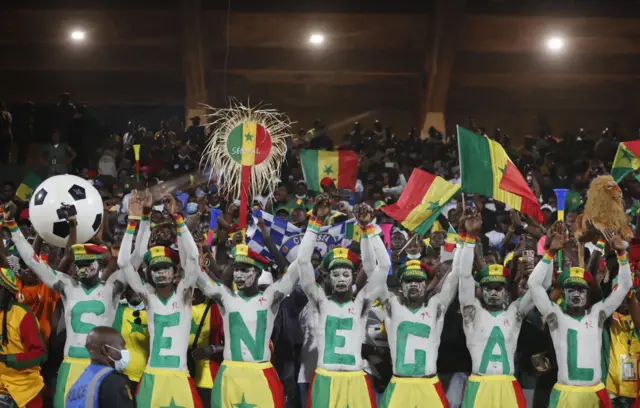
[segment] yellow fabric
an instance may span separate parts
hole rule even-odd
[[[437,175],[430,185],[420,204],[413,209],[402,222],[403,226],[412,231],[415,229],[427,219],[432,216],[434,212],[440,210],[442,206],[448,202],[461,188],[461,184],[452,184]]]
[[[557,408],[601,408],[601,401],[596,393],[605,388],[602,383],[592,386],[573,386],[556,383],[553,389],[560,392],[556,407]]]
[[[4,363],[0,363],[0,391],[5,391],[9,393],[19,406],[23,406],[37,396],[45,385],[40,372],[40,366],[37,366],[19,370],[9,367]],[[14,304],[8,312],[7,317],[8,344],[2,344],[0,341],[0,354],[9,355],[25,352],[25,350],[20,339],[20,326],[23,318],[29,312],[22,307]],[[0,310],[0,328],[3,327],[5,313]]]
[[[139,326],[135,324],[134,310],[129,307],[125,307],[123,313],[121,333],[125,341],[127,350],[129,350],[131,358],[129,363],[123,373],[128,376],[131,381],[135,382],[139,382],[146,367],[149,356],[149,346],[150,337],[148,331],[148,319],[146,310],[141,310],[139,316],[141,322]]]
[[[196,360],[196,375],[194,379],[196,387],[209,389],[213,388],[213,383],[214,379],[211,377],[210,364],[210,360]],[[195,337],[195,334],[201,321],[207,305],[206,303],[196,305],[192,306],[192,329],[190,334],[189,343],[190,347],[192,345]],[[210,333],[210,315],[211,311],[209,311],[203,324],[196,348],[204,347],[209,345]]]
[[[148,408],[171,407],[194,408],[194,404],[192,390],[189,383],[189,374],[185,372],[153,368],[147,368],[142,376],[140,389],[138,395],[143,393],[144,384],[146,376],[152,376],[153,384],[151,400],[151,404],[147,407],[145,403],[141,404],[140,400],[136,401],[139,408]],[[145,394],[149,391],[146,387]]]
[[[219,405],[224,408],[249,407],[274,408],[273,397],[272,392],[267,379],[264,374],[264,370],[272,368],[272,364],[268,362],[260,363],[238,362],[225,360],[222,364],[217,378],[222,373]],[[212,401],[216,397],[212,395]]]
[[[90,359],[84,359],[68,357],[65,357],[62,364],[67,363],[69,366],[69,371],[66,379],[64,391],[64,401],[66,401],[67,396],[68,392],[82,374],[91,361]],[[62,380],[58,376],[58,381]]]
[[[357,408],[373,408],[370,402],[369,390],[366,380],[366,374],[362,371],[341,372],[333,371],[328,371],[320,368],[316,368],[316,376],[311,391],[313,396],[313,388],[316,383],[318,376],[329,377],[331,382],[330,389],[329,403],[328,406],[334,408],[342,407]]]
[[[504,149],[499,143],[490,139],[487,139],[490,151],[492,168],[493,179],[493,198],[513,208],[521,209],[521,197],[501,189],[500,184],[506,164],[511,161]]]
[[[387,389],[383,397],[380,402],[379,408],[408,408],[420,406],[436,408],[444,408],[444,404],[435,388],[440,382],[437,376],[430,378],[415,378],[397,377],[393,376]],[[389,393],[391,387],[393,392],[387,398],[387,393]]]
[[[634,367],[637,367],[637,363],[640,352],[640,342],[635,334],[634,326],[631,317],[622,315],[616,312],[613,317],[609,332],[611,336],[608,371],[606,384],[607,392],[618,397],[636,398],[636,381],[623,381],[621,378],[621,357],[624,356],[634,363]],[[630,339],[631,345],[627,344]]]
[[[472,382],[478,384],[478,388],[475,397],[473,405],[471,405],[475,408],[514,407],[518,408],[518,402],[513,383],[516,380],[514,376],[506,375],[496,375],[480,376],[471,374],[469,377],[467,387],[470,387]],[[463,401],[463,406],[466,406],[467,401]]]
[[[323,178],[327,177],[331,178],[336,183],[339,173],[339,152],[333,152],[321,150],[317,152],[318,156],[318,173],[319,181],[322,181]]]

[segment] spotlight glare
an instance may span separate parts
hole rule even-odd
[[[312,33],[309,39],[309,42],[314,45],[319,45],[325,42],[323,41],[325,40],[324,35],[318,33],[314,33],[313,35]]]
[[[552,37],[547,40],[547,47],[550,51],[554,52],[558,52],[564,49],[565,45],[565,42],[563,38],[559,37]]]
[[[85,40],[86,36],[85,32],[81,30],[72,30],[70,34],[70,39],[76,42],[80,42]]]

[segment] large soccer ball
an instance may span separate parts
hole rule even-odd
[[[29,216],[33,226],[40,236],[49,244],[59,247],[66,247],[69,234],[68,222],[57,214],[62,204],[73,205],[77,212],[77,243],[82,244],[90,240],[98,231],[102,222],[103,212],[103,202],[99,193],[88,181],[73,175],[59,175],[48,178],[35,189],[30,202]]]

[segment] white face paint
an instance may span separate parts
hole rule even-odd
[[[353,272],[350,268],[342,267],[336,267],[330,271],[330,279],[331,285],[333,290],[337,292],[347,292],[351,288],[353,280]]]
[[[502,306],[505,302],[506,293],[506,289],[504,285],[498,285],[494,286],[482,285],[482,293],[483,299],[486,305],[491,306]]]
[[[565,300],[569,306],[576,308],[585,307],[587,303],[587,299],[588,291],[586,288],[580,287],[570,287],[564,289],[564,296]]]
[[[77,275],[78,279],[82,280],[86,279],[90,279],[98,274],[99,266],[99,261],[95,260],[87,265],[77,265]]]
[[[402,291],[405,298],[406,299],[412,302],[416,301],[423,298],[425,294],[427,285],[425,280],[418,281],[402,281]]]
[[[173,282],[174,273],[174,269],[171,267],[162,267],[164,268],[152,269],[151,274],[154,284],[159,285],[165,285]]]
[[[242,265],[235,265],[233,275],[234,281],[238,289],[241,290],[253,286],[255,280],[257,275],[257,271],[254,267]]]

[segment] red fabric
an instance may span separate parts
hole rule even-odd
[[[398,201],[394,204],[382,207],[381,210],[394,219],[400,222],[404,221],[408,216],[417,206],[421,204],[424,198],[436,177],[428,172],[418,169],[414,169]]]
[[[25,352],[13,354],[17,362],[22,362],[22,363],[42,357],[46,353],[46,349],[42,339],[36,319],[32,312],[28,312],[23,317],[20,324],[20,336]]]
[[[515,210],[517,210],[531,216],[542,222],[544,218],[537,199],[529,187],[526,181],[515,165],[511,161],[507,161],[506,165],[499,187],[501,189],[519,196],[522,198],[521,203],[521,208]]]
[[[634,237],[631,241],[628,252],[629,260],[633,262],[640,260],[640,237]]]
[[[309,408],[313,407],[312,406],[312,393],[313,383],[316,375],[315,370],[310,381],[307,395],[307,403],[306,407]]]
[[[223,321],[217,304],[213,303],[210,308],[210,344],[215,345],[221,345],[224,339],[224,332]],[[217,353],[209,363],[209,367],[212,379],[215,381],[218,372],[223,359],[223,353]]]
[[[601,408],[612,408],[612,404],[609,397],[607,390],[605,388],[595,393],[601,401],[602,402],[600,404]]]
[[[283,387],[274,368],[272,367],[263,371],[265,377],[269,385],[272,394],[273,400],[274,408],[284,408],[284,404],[285,398]]]
[[[338,183],[337,188],[347,189],[355,192],[355,185],[356,187],[358,168],[359,160],[357,154],[352,151],[339,151],[339,166],[338,170],[339,172],[337,180]]]
[[[629,150],[635,155],[640,157],[640,141],[632,141],[628,142],[624,142],[624,144],[627,148]]]
[[[376,408],[377,406],[376,398],[371,381],[369,375],[368,376],[365,372],[364,376],[369,396],[370,400],[370,405],[372,408]]]
[[[34,398],[25,405],[25,408],[40,408],[44,407],[44,399],[41,391],[35,398]]]
[[[434,386],[435,389],[443,405],[443,408],[449,408],[449,404],[441,382],[439,380]]]
[[[518,403],[518,407],[521,408],[525,408],[527,407],[526,400],[520,385],[516,379],[512,383],[514,390]]]
[[[272,145],[271,137],[267,130],[261,125],[257,123],[256,128],[255,150],[254,161],[254,165],[257,165],[261,163],[266,160],[270,153]]]
[[[190,377],[189,376],[188,380],[192,396],[194,408],[204,408],[198,392],[196,388],[194,380]]]

